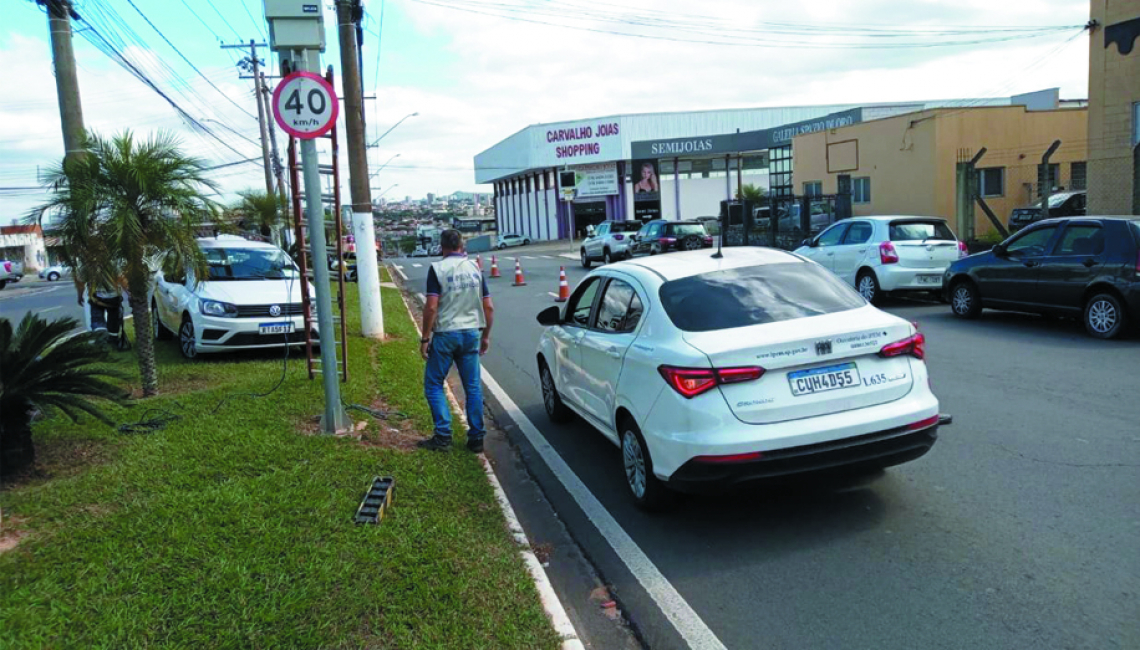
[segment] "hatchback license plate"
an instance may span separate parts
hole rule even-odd
[[[860,378],[855,363],[844,364],[797,371],[788,374],[791,391],[794,396],[798,396],[859,386]]]
[[[926,275],[918,275],[917,278],[918,282],[922,284],[941,284],[942,280],[942,275],[936,275],[928,274]]]
[[[290,322],[283,323],[259,323],[259,333],[263,335],[270,334],[290,334],[294,332],[294,324]]]

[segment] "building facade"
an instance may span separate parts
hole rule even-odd
[[[48,255],[43,232],[39,225],[12,225],[10,226],[0,226],[0,260],[18,261],[22,263],[26,274],[33,275],[49,265]]]
[[[1091,19],[1096,23],[1091,33],[1089,58],[1088,167],[1089,175],[1088,210],[1090,214],[1140,214],[1140,0],[1091,0]]]
[[[1048,179],[1050,192],[1085,188],[1088,155],[1087,108],[1054,108],[1034,111],[1023,105],[991,107],[943,108],[890,117],[795,137],[793,147],[793,184],[799,194],[836,194],[841,177],[850,179],[853,216],[900,214],[945,217],[961,239],[973,239],[993,229],[991,222],[976,205],[961,205],[959,199],[960,167],[985,150],[976,161],[973,179],[978,193],[1003,224],[1013,209],[1036,201],[1041,191],[1041,160],[1054,141],[1061,142],[1049,158]]]

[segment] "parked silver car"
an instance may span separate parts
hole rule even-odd
[[[630,246],[632,242],[632,235],[636,233],[641,226],[641,222],[629,222],[607,221],[595,226],[588,226],[587,231],[587,237],[583,242],[580,252],[583,266],[588,267],[592,261],[603,261],[607,263],[624,259],[630,256]]]

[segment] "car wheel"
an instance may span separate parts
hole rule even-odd
[[[0,280],[0,290],[4,289],[5,285],[6,287],[7,282],[6,280]]]
[[[156,303],[152,302],[150,313],[152,324],[154,339],[163,341],[172,339],[171,333],[161,322],[158,313]]]
[[[950,303],[952,311],[956,316],[967,319],[974,319],[980,315],[982,308],[979,292],[974,284],[968,281],[960,281],[954,285],[951,291]]]
[[[687,251],[699,250],[703,245],[701,238],[695,235],[690,235],[684,239],[682,247]]]
[[[499,251],[500,250],[504,250],[506,248],[506,244],[505,243],[500,243],[498,246]]]
[[[858,276],[856,280],[856,289],[864,299],[873,304],[879,304],[881,297],[881,293],[880,286],[874,273],[870,271],[863,271]]]
[[[540,361],[540,379],[543,396],[544,407],[549,418],[555,422],[566,422],[572,414],[562,401],[555,384],[551,373],[548,366],[544,361]]]
[[[582,267],[586,269],[590,269],[592,265],[591,261],[585,249],[584,248],[580,250],[581,262]]]
[[[197,355],[195,336],[193,323],[189,316],[184,316],[179,331],[179,345],[182,356],[187,359],[195,359]]]
[[[52,282],[57,281],[60,279],[60,274],[56,272],[52,272],[48,274],[48,278],[47,279]]]
[[[528,245],[530,244],[530,240],[528,239],[524,239],[522,243],[524,245]]]
[[[1104,339],[1116,338],[1126,329],[1126,315],[1121,303],[1117,297],[1108,293],[1094,295],[1087,303],[1084,310],[1084,322],[1087,332],[1094,337]]]
[[[607,265],[613,263],[613,257],[611,251],[607,248],[604,252],[604,261]]]
[[[626,481],[637,507],[649,511],[661,510],[668,502],[668,488],[653,474],[653,463],[641,432],[631,418],[626,418],[621,424],[621,450],[623,471]]]

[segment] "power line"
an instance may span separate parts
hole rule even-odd
[[[258,118],[236,102],[203,74],[165,35],[137,6],[132,0],[126,0],[129,4],[158,35],[203,79],[214,89],[233,105],[250,117],[256,120]]]
[[[234,34],[236,38],[240,41],[242,37],[217,8],[212,0],[206,0],[207,2],[218,16]]]
[[[268,38],[264,30],[263,24],[255,19],[244,0],[238,0],[238,2],[242,7],[249,18],[254,25],[256,30],[266,42],[268,42]]]
[[[195,10],[190,7],[186,0],[180,0],[186,8],[206,29],[212,33],[216,40],[223,43],[223,40],[212,27],[203,20]]]

